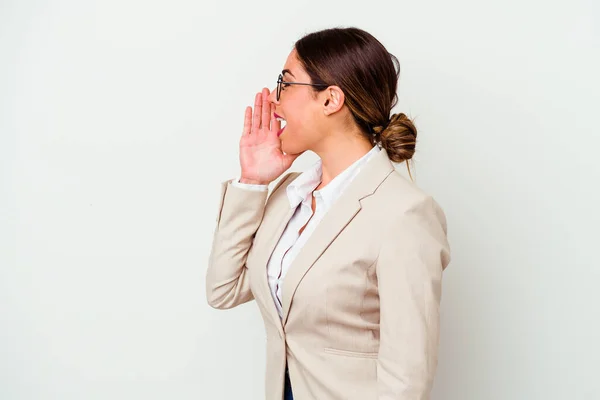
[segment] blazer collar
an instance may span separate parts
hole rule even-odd
[[[310,168],[303,172],[286,187],[286,192],[290,202],[290,207],[295,208],[304,201],[311,202],[313,192],[322,198],[326,208],[329,209],[339,195],[360,171],[361,168],[373,157],[378,154],[381,150],[378,146],[374,146],[370,151],[354,162],[339,174],[332,179],[325,187],[319,190],[314,189],[321,183],[322,175],[322,160],[318,159]]]

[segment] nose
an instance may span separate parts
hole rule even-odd
[[[276,98],[276,92],[277,88],[273,89],[275,90],[270,91],[270,93],[268,97],[268,101],[275,104],[279,104],[279,103]]]

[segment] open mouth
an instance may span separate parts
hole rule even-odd
[[[281,125],[281,129],[278,131],[277,135],[280,136],[283,132],[285,128],[287,123],[285,119],[279,116],[277,116],[276,120],[280,121]]]

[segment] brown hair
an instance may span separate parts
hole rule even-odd
[[[358,28],[349,28],[332,28],[311,33],[298,40],[294,45],[300,62],[310,77],[314,84],[337,85],[345,93],[345,102],[359,127],[369,138],[373,144],[380,143],[394,162],[410,161],[415,151],[417,131],[412,121],[403,113],[390,115],[392,109],[397,103],[397,86],[400,70],[399,61],[379,41],[370,34]],[[324,87],[312,87],[316,91],[326,90]]]

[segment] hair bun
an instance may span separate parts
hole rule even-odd
[[[380,139],[382,147],[386,150],[390,159],[394,162],[402,162],[411,159],[414,155],[416,144],[417,131],[412,121],[403,113],[398,113],[391,116],[387,125],[374,127],[373,131]]]

